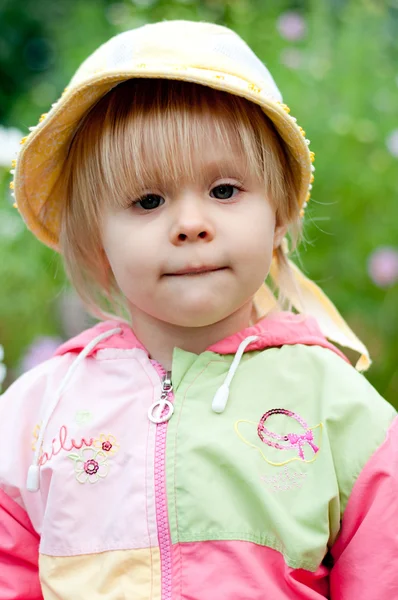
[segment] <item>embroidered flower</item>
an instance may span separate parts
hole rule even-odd
[[[99,438],[95,439],[93,446],[98,449],[106,453],[109,457],[115,455],[118,451],[120,447],[116,439],[113,435],[107,434],[109,435],[100,434]]]
[[[78,482],[83,484],[87,482],[94,484],[100,479],[104,478],[108,475],[109,469],[108,457],[106,455],[102,450],[97,450],[91,447],[86,447],[78,452],[68,455],[69,458],[75,462],[75,475]]]
[[[99,469],[99,465],[95,460],[91,459],[84,463],[84,470],[88,475],[92,475],[97,473]]]
[[[278,492],[301,489],[309,473],[294,469],[285,465],[280,471],[274,471],[274,474],[266,476],[267,475],[262,476],[261,479],[269,491],[277,493]]]

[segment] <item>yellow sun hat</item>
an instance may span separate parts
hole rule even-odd
[[[39,124],[31,128],[31,133],[21,140],[21,150],[15,162],[15,178],[11,185],[15,195],[16,205],[27,226],[38,239],[55,250],[59,250],[60,216],[66,193],[59,189],[54,193],[56,182],[63,169],[70,145],[79,122],[98,101],[117,84],[132,78],[157,78],[187,81],[204,85],[243,97],[259,105],[271,120],[290,151],[294,176],[298,183],[300,208],[304,208],[308,200],[313,177],[312,154],[309,150],[309,141],[305,139],[305,133],[297,124],[288,107],[282,103],[282,97],[269,71],[243,40],[237,34],[225,27],[208,23],[184,21],[164,21],[121,33],[102,45],[82,63],[59,100],[53,104],[51,110],[40,118]]]
[[[18,209],[28,227],[41,242],[58,251],[62,208],[66,200],[66,191],[55,187],[64,166],[72,139],[81,120],[100,99],[119,83],[134,78],[157,78],[185,81],[204,85],[240,96],[259,105],[274,124],[289,152],[302,216],[309,200],[314,174],[314,153],[309,151],[309,141],[288,108],[283,102],[281,94],[267,68],[240,37],[228,28],[210,23],[183,21],[164,21],[121,33],[101,46],[83,62],[61,96],[48,113],[42,115],[37,126],[30,128],[31,133],[21,140],[21,150],[13,166],[14,180],[11,184]],[[297,267],[289,260],[296,285],[289,297],[291,303],[298,311],[315,316],[324,335],[342,345],[356,350],[361,356],[357,364],[359,370],[365,370],[371,362],[366,348],[350,329],[334,306],[316,284],[305,277]],[[258,308],[266,313],[275,305],[276,299],[264,283],[254,298]],[[274,259],[271,269],[271,277],[278,283],[278,266]]]

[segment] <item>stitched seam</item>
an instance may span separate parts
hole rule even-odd
[[[58,547],[51,547],[50,552],[43,551],[40,553],[50,556],[75,556],[93,554],[100,554],[109,551],[120,551],[143,550],[148,550],[151,546],[136,545],[134,541],[129,541],[121,545],[112,543],[105,546],[88,547],[84,548]],[[157,548],[154,545],[153,548]]]
[[[270,548],[282,554],[286,563],[289,566],[293,568],[301,568],[309,570],[316,570],[320,564],[312,560],[302,560],[289,556],[284,550],[283,544],[271,537],[265,536],[260,539],[259,537],[249,533],[235,532],[228,531],[219,535],[213,534],[210,535],[209,532],[203,532],[192,533],[182,536],[181,543],[221,541],[247,542],[256,544],[260,546]]]
[[[151,541],[151,537],[149,529],[148,508],[148,482],[147,484],[148,472],[147,470],[148,466],[148,454],[149,436],[151,425],[151,423],[148,419],[147,434],[146,452],[145,461],[145,470],[146,474],[145,479],[145,496],[146,494],[145,510],[147,525],[148,539],[150,543],[150,563],[151,599],[153,596],[153,587],[154,583],[153,578],[153,554]],[[152,387],[152,404],[154,401],[155,394],[154,392],[155,388],[147,372],[144,364],[140,363]],[[156,514],[156,502],[155,504],[155,516]]]

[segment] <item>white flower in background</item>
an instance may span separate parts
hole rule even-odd
[[[298,41],[304,38],[306,34],[307,30],[307,26],[305,21],[301,14],[297,12],[293,11],[288,11],[279,16],[277,23],[277,28],[281,37],[289,41]]]
[[[393,156],[398,158],[398,129],[394,129],[387,138],[386,140],[386,144],[389,151]]]
[[[0,125],[0,167],[2,166],[7,168],[11,168],[11,162],[16,156],[20,148],[20,140],[22,139],[23,135],[18,129],[14,128],[6,128]]]
[[[4,356],[4,350],[2,345],[0,345],[0,390],[1,392],[2,384],[5,379],[7,370],[6,367],[3,362]]]
[[[0,239],[10,240],[14,240],[24,231],[25,227],[23,220],[20,217],[17,212],[11,213],[10,210],[0,210]]]
[[[368,271],[371,278],[376,285],[383,288],[392,286],[394,283],[398,282],[398,250],[391,247],[380,247],[371,254],[368,261]]]
[[[285,48],[281,53],[280,58],[280,62],[286,66],[291,69],[298,69],[302,66],[303,62],[303,56],[301,51],[297,49],[293,48]]]

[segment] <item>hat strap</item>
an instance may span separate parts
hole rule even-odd
[[[294,285],[289,286],[289,290],[283,290],[286,298],[297,311],[312,316],[316,319],[323,334],[330,340],[344,347],[352,349],[361,355],[355,366],[358,371],[366,371],[371,364],[369,353],[366,347],[350,328],[336,308],[326,295],[313,281],[306,277],[292,261],[286,259],[293,275]],[[259,312],[267,313],[278,305],[275,297],[266,284],[263,284],[254,297],[254,302]],[[271,265],[270,274],[276,286],[280,287],[280,271],[277,259],[274,255]]]

